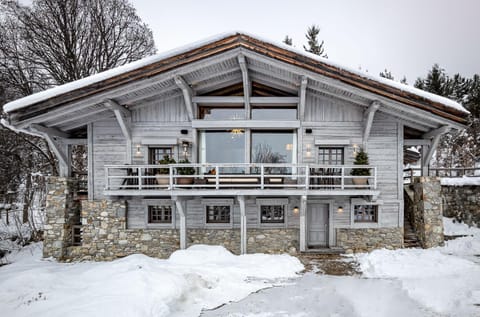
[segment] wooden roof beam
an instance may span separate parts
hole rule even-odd
[[[186,109],[190,120],[191,122],[194,118],[194,108],[193,104],[192,99],[194,95],[194,91],[192,89],[181,76],[177,75],[174,78],[175,82],[177,85],[182,91],[185,103]]]
[[[35,133],[42,135],[55,155],[59,163],[59,173],[61,177],[66,177],[70,176],[70,162],[68,152],[68,144],[58,144],[54,137],[67,138],[69,137],[69,135],[56,129],[52,128],[45,127],[41,125],[37,124],[33,124],[29,126],[29,130]]]
[[[114,112],[116,118],[122,132],[126,140],[126,160],[129,165],[132,160],[131,151],[132,153],[132,144],[131,121],[131,111],[120,105],[113,100],[108,99],[104,102],[106,107]]]
[[[373,122],[374,116],[376,112],[380,107],[381,103],[377,101],[373,101],[369,107],[364,111],[363,120],[364,125],[363,130],[363,146],[364,150],[366,148],[371,129]]]
[[[448,132],[451,128],[448,126],[442,126],[442,127],[435,129],[432,130],[424,134],[423,137],[425,139],[431,139],[431,145],[429,146],[424,146],[423,149],[428,148],[425,154],[422,153],[422,175],[426,176],[427,174],[428,176],[428,167],[431,159],[439,143],[440,139],[443,134]]]
[[[247,119],[250,119],[250,105],[251,87],[251,83],[249,79],[248,69],[246,61],[245,56],[241,54],[238,56],[238,60],[242,75],[243,86],[244,94],[244,100],[246,116]]]

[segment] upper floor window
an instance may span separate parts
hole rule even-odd
[[[149,164],[159,164],[157,163],[165,157],[163,156],[173,157],[173,151],[172,147],[149,147]]]
[[[253,105],[251,111],[251,118],[255,120],[297,120],[297,108],[294,106],[263,106],[265,105],[259,106]]]
[[[206,120],[241,120],[245,119],[245,107],[236,105],[234,106],[199,106],[199,118]]]
[[[320,147],[318,150],[318,162],[319,164],[328,165],[343,165],[344,163],[344,148],[340,147]]]

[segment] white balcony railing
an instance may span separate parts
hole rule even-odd
[[[138,191],[159,190],[164,191],[193,189],[204,190],[241,189],[256,189],[260,190],[279,189],[322,190],[334,190],[338,191],[359,189],[364,190],[377,190],[377,171],[375,166],[293,164],[242,163],[233,163],[229,164],[182,164],[160,165],[105,165],[105,191]],[[350,176],[351,171],[358,168],[369,169],[370,176]]]

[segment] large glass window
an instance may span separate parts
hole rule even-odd
[[[252,119],[257,120],[297,120],[297,110],[295,106],[287,107],[288,106],[283,107],[261,106],[252,106],[251,115]]]
[[[296,146],[293,131],[252,131],[251,136],[251,161],[254,163],[293,163],[294,153]]]
[[[200,135],[200,163],[245,163],[245,131],[242,129],[233,129],[226,131],[203,131]],[[238,173],[243,171],[243,169],[224,169],[220,172],[227,172]]]
[[[245,108],[241,106],[220,107],[216,106],[217,107],[211,106],[200,106],[199,109],[199,118],[206,120],[236,120],[245,119]]]

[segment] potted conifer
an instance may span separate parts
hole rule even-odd
[[[359,154],[358,152],[355,158],[354,165],[369,165],[369,161],[368,154],[362,149],[361,148]],[[353,168],[350,174],[353,176],[370,176],[370,169],[368,168]],[[352,178],[352,180],[353,184],[358,185],[366,185],[368,181],[368,178],[364,177],[360,178]]]
[[[191,167],[192,166],[189,166],[185,167],[178,167],[176,172],[180,175],[194,175],[195,173],[195,168]],[[192,178],[194,177],[180,177],[178,178],[177,179],[177,184],[180,185],[188,185],[193,184],[194,179]],[[183,160],[179,160],[179,164],[190,164],[190,161],[187,159]]]
[[[169,185],[169,177],[164,175],[169,175],[170,168],[166,167],[161,167],[163,168],[157,168],[155,177],[156,175],[157,184],[162,185]],[[175,164],[176,162],[174,158],[170,158],[168,155],[164,155],[164,157],[160,160],[158,162],[159,165],[164,165]]]

